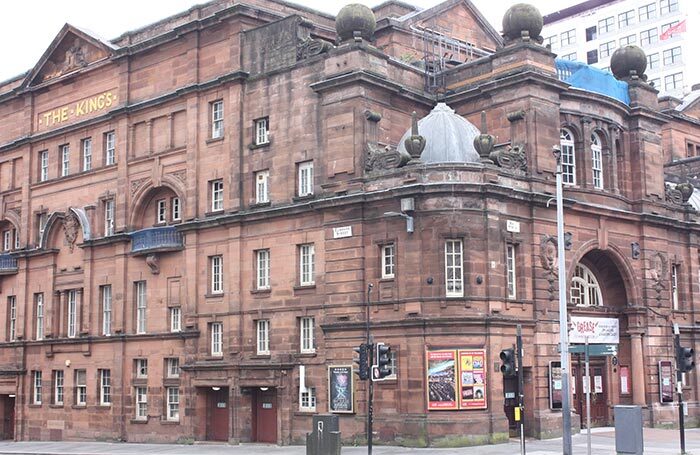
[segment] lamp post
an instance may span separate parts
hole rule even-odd
[[[382,216],[391,217],[403,217],[406,221],[406,232],[410,233],[414,233],[414,219],[411,215],[401,212],[396,212],[390,211],[392,212],[384,212]]]
[[[552,151],[556,159],[556,192],[557,214],[557,232],[559,307],[560,341],[560,354],[562,385],[562,397],[563,455],[572,455],[571,412],[569,378],[569,353],[566,287],[565,255],[564,238],[563,199],[561,149],[555,146]]]

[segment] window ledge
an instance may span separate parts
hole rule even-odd
[[[110,410],[112,407],[111,403],[109,404],[98,404],[95,408],[99,410]]]
[[[314,194],[312,193],[310,194],[309,194],[301,196],[294,196],[292,199],[293,202],[301,202],[311,200],[314,198]]]
[[[161,425],[180,425],[180,421],[179,420],[175,420],[161,419],[160,422]]]
[[[220,210],[205,212],[204,216],[207,217],[209,217],[221,215],[225,213],[224,209],[220,209]]]
[[[386,277],[384,278],[380,278],[379,282],[382,283],[394,282],[395,281],[395,277]]]
[[[295,358],[313,358],[317,357],[317,352],[315,351],[311,352],[310,350],[310,352],[306,352],[294,353],[293,356]]]
[[[224,358],[223,354],[219,356],[215,356],[209,355],[204,357],[204,360],[207,361],[223,361],[224,359]]]
[[[136,386],[147,385],[148,380],[147,379],[147,378],[138,377],[133,379],[132,384]]]
[[[148,422],[148,417],[146,418],[134,419],[130,419],[129,422],[131,424],[147,424]]]
[[[314,408],[314,410],[308,409],[310,410],[299,410],[294,412],[294,415],[302,417],[303,416],[312,416],[316,414],[317,414],[317,412]]]
[[[176,387],[180,385],[180,378],[164,378],[163,381],[163,385],[166,387]]]
[[[205,294],[205,298],[210,299],[220,299],[224,297],[225,293],[223,292],[219,293],[209,293]]]
[[[249,292],[254,295],[266,296],[271,294],[271,288],[266,288],[268,289],[254,289]]]
[[[311,290],[316,288],[316,284],[315,283],[313,284],[295,285],[293,288],[294,291],[300,291],[307,290]]]
[[[265,201],[267,202],[255,202],[250,204],[250,208],[253,209],[264,208],[272,206],[270,201]]]
[[[86,404],[82,404],[80,405],[71,405],[71,409],[75,409],[78,410],[83,409],[87,409],[87,405]]]
[[[270,359],[271,358],[271,354],[267,353],[269,354],[256,354],[252,356],[251,355],[251,359],[258,360]]]
[[[269,139],[267,142],[259,144],[252,143],[248,145],[248,147],[250,150],[254,150],[268,148],[272,143],[271,139],[270,141]]]
[[[226,136],[222,133],[223,134],[219,137],[206,139],[205,142],[205,144],[209,145],[223,141],[225,137]]]
[[[65,407],[64,404],[51,404],[50,403],[49,408],[58,409],[63,409]]]
[[[44,405],[41,403],[31,403],[27,405],[29,406],[27,407],[32,408],[40,408]]]

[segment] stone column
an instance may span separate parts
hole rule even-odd
[[[643,353],[642,342],[642,333],[631,333],[631,367],[633,404],[638,405],[646,405],[645,396],[645,379]]]

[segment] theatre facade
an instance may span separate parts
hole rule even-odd
[[[555,195],[556,149],[563,163],[567,298],[573,339],[590,329],[607,346],[591,358],[592,422],[611,425],[614,404],[641,404],[646,425],[673,425],[677,414],[664,387],[673,356],[672,323],[679,323],[683,345],[695,347],[700,248],[691,177],[673,162],[690,159],[683,138],[700,137],[695,109],[677,110],[645,80],[643,51],[624,47],[613,72],[575,77],[588,68],[560,61],[541,42],[535,8],[510,9],[500,35],[469,0],[448,0],[425,11],[390,0],[374,8],[347,6],[336,17],[279,0],[215,0],[107,42],[73,25],[65,25],[32,70],[0,85],[0,303],[0,409],[3,438],[19,440],[99,440],[165,442],[216,441],[302,443],[316,413],[336,413],[344,442],[363,442],[367,387],[353,372],[353,349],[365,340],[367,314],[374,339],[392,345],[392,376],[375,386],[375,437],[384,443],[417,446],[501,442],[513,427],[513,382],[500,374],[499,352],[514,345],[517,324],[524,333],[525,415],[527,432],[537,438],[561,435],[557,243]],[[576,427],[585,419],[580,355],[572,354],[572,400]],[[690,424],[698,423],[698,375],[692,371],[683,379]]]

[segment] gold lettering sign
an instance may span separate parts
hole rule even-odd
[[[73,120],[77,120],[84,116],[109,109],[111,106],[116,105],[117,101],[116,89],[112,89],[74,102],[38,114],[38,122],[39,128],[48,128],[60,125]]]

